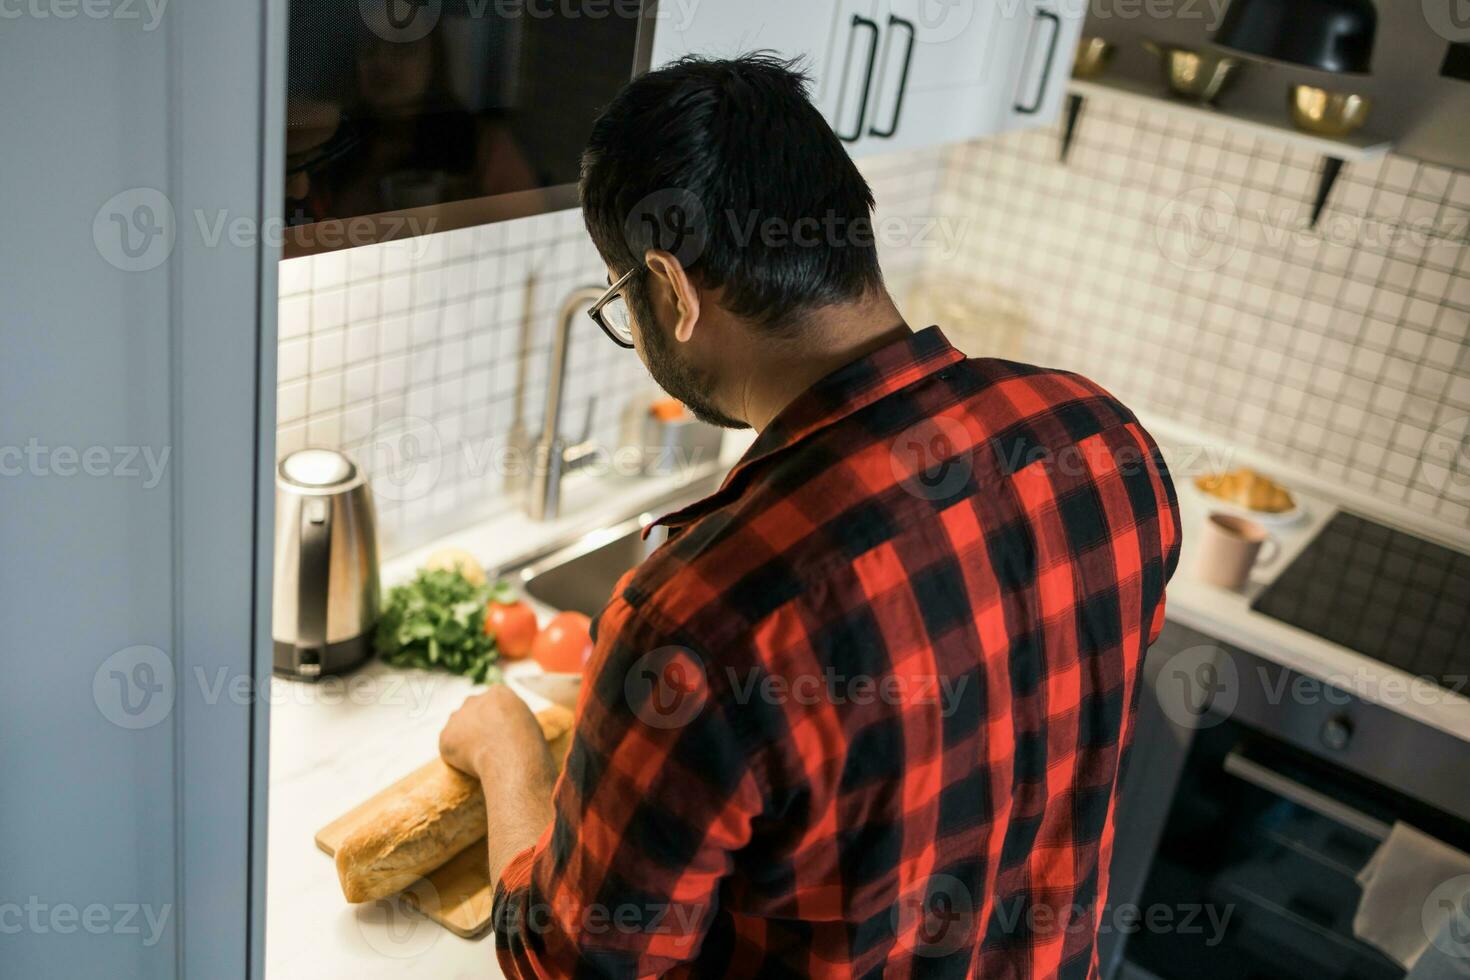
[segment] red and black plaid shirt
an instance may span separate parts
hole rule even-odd
[[[498,955],[507,976],[882,976],[1084,977],[1096,975],[1095,939],[1107,892],[1115,797],[1131,736],[1143,653],[1163,623],[1164,587],[1178,559],[1179,531],[1174,491],[1155,445],[1130,412],[1095,384],[1072,374],[992,359],[967,359],[931,327],[832,373],[779,413],[713,496],[663,519],[673,537],[623,581],[600,616],[567,767],[556,788],[554,825],[506,869],[494,900]]]

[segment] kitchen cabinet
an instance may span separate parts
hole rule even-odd
[[[1056,117],[1065,96],[1065,91],[1082,25],[1079,5],[1043,0],[1025,0],[1018,5],[1017,23],[1012,28],[1010,88],[998,130],[1023,129],[1049,122]]]
[[[769,0],[752,0],[743,4],[707,2],[683,16],[659,14],[651,58],[654,68],[687,54],[727,57],[760,49],[802,60],[812,77],[811,97],[853,156],[961,141],[1050,121],[1059,110],[1081,23],[1081,8],[1048,0],[817,0],[796,5]]]
[[[760,0],[741,3],[717,0],[689,5],[688,9],[671,2],[662,3],[656,8],[651,67],[659,67],[688,54],[726,57],[757,51],[769,51],[788,58],[805,58],[810,69],[833,61],[832,43],[836,40],[833,26],[841,8],[850,16],[876,6],[877,0],[842,2],[835,0],[783,4]],[[821,106],[835,90],[835,82],[826,71],[815,73],[812,97]]]

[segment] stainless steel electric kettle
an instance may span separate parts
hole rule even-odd
[[[350,670],[371,656],[373,635],[379,609],[379,578],[373,502],[364,474],[346,454],[326,449],[303,449],[284,456],[277,468],[273,600],[274,672],[280,675],[309,679]]]

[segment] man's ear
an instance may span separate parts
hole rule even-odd
[[[676,316],[674,331],[675,339],[680,342],[686,342],[691,338],[700,313],[700,299],[698,290],[681,263],[672,253],[663,250],[651,249],[645,253],[645,263],[660,286],[668,290]]]

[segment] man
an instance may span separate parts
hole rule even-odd
[[[885,291],[870,235],[871,192],[787,65],[752,56],[734,61],[688,60],[634,80],[597,121],[584,160],[581,194],[586,225],[609,269],[610,295],[593,312],[614,340],[635,348],[657,382],[706,421],[760,432],[716,494],[662,519],[672,538],[621,582],[598,619],[570,753],[560,782],[529,710],[502,687],[467,701],[441,735],[443,758],[484,782],[498,954],[507,976],[1091,976],[1107,887],[1114,803],[1132,729],[1142,654],[1163,624],[1164,586],[1177,561],[1179,534],[1173,489],[1153,442],[1123,405],[1078,375],[960,354],[935,327],[912,332]]]

